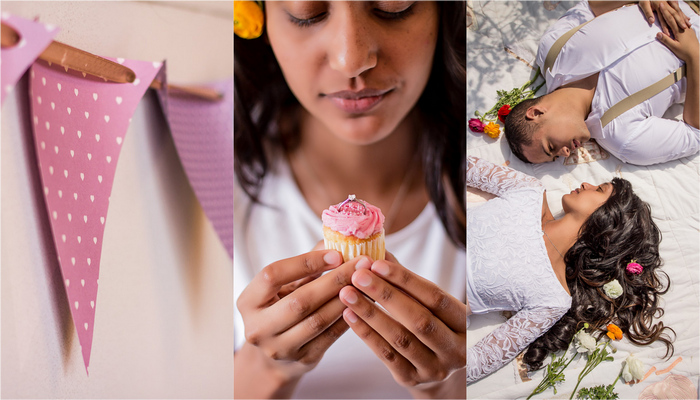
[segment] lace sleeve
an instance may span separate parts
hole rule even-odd
[[[567,312],[567,308],[546,308],[544,309],[522,310],[499,327],[481,340],[467,351],[467,384],[474,382],[496,371],[511,361],[532,342],[546,332]]]
[[[506,166],[499,166],[488,161],[477,158],[478,157],[468,156],[467,163],[467,185],[501,197],[509,191],[525,187],[536,188],[542,187],[541,182],[535,178]]]

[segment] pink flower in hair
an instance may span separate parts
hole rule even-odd
[[[635,262],[637,260],[631,260],[631,262],[627,264],[626,269],[627,272],[631,274],[638,275],[642,273],[643,271],[643,267],[639,264]]]

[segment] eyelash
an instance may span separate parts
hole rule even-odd
[[[317,15],[313,17],[306,19],[301,19],[294,17],[291,15],[289,15],[290,21],[298,26],[303,28],[308,27],[314,24],[315,23],[319,22],[325,17],[327,13],[323,11],[323,13]]]
[[[414,3],[403,11],[395,12],[389,12],[378,9],[375,9],[375,13],[381,18],[386,20],[393,21],[403,20],[412,14],[414,7],[416,3]],[[302,28],[308,27],[314,24],[322,21],[326,16],[328,12],[324,12],[310,18],[304,19],[297,18],[289,14],[290,21],[298,26]]]

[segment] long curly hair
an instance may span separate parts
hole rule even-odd
[[[466,1],[451,2],[439,2],[440,20],[436,51],[429,81],[416,106],[422,125],[420,132],[419,146],[425,184],[431,200],[448,235],[457,246],[466,248],[465,188],[466,181]],[[237,179],[243,190],[253,201],[258,202],[258,194],[264,178],[270,169],[270,150],[292,151],[300,141],[296,117],[300,105],[287,85],[270,46],[266,41],[266,28],[260,38],[251,40],[234,37],[234,168]]]
[[[661,233],[652,219],[650,206],[638,197],[627,180],[614,177],[612,181],[613,191],[609,199],[588,218],[581,227],[578,239],[565,255],[567,283],[572,297],[572,308],[546,333],[531,344],[524,356],[524,361],[532,370],[542,368],[542,362],[549,353],[567,349],[574,334],[587,322],[592,330],[597,330],[599,339],[605,333],[607,324],[612,323],[618,325],[629,340],[636,345],[648,345],[658,340],[666,344],[666,357],[673,355],[673,343],[666,331],[675,332],[660,321],[653,320],[662,316],[664,311],[659,305],[660,297],[668,291],[670,282],[667,274],[659,269],[663,263],[658,253]],[[616,278],[624,290],[624,294],[615,299],[607,297],[602,286]],[[626,266],[633,259],[643,266],[643,272],[637,275],[626,272]]]

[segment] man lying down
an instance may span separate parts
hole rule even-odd
[[[677,159],[695,154],[700,149],[699,50],[698,38],[700,18],[685,2],[642,2],[583,1],[573,7],[548,30],[541,39],[536,60],[546,79],[547,94],[518,104],[505,120],[505,135],[512,152],[525,163],[542,163],[554,161],[559,156],[566,157],[584,142],[592,138],[602,147],[624,162],[639,165],[649,165]],[[685,102],[682,121],[662,117],[672,104]]]

